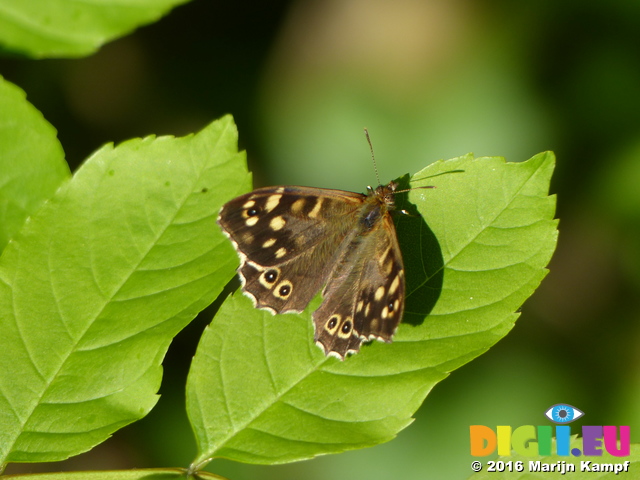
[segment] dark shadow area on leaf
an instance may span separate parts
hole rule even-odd
[[[414,325],[420,325],[436,304],[442,290],[444,271],[444,262],[440,246],[436,237],[423,218],[415,205],[408,201],[408,192],[396,193],[396,212],[394,216],[398,238],[404,261],[406,280],[406,299],[403,323]],[[410,189],[408,174],[396,180],[399,185],[398,190]],[[401,210],[405,210],[409,214],[403,214]]]

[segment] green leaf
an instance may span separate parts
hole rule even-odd
[[[123,1],[105,0],[98,2],[80,2],[72,0],[3,0],[0,4],[0,44],[3,48],[35,58],[56,57],[77,57],[91,54],[108,41],[125,35],[139,27],[156,21],[174,7],[189,0],[149,0]]]
[[[523,163],[505,163],[503,159],[463,157],[431,165],[414,176],[412,186],[433,185],[436,189],[417,189],[409,192],[410,205],[397,200],[411,215],[399,215],[397,230],[403,252],[407,278],[406,314],[392,344],[374,342],[344,361],[326,357],[314,343],[310,315],[320,302],[319,295],[302,314],[273,315],[253,308],[250,300],[237,293],[227,299],[202,337],[187,383],[187,407],[199,448],[193,467],[200,468],[215,456],[244,462],[272,464],[287,462],[374,445],[389,440],[412,422],[412,416],[432,387],[452,371],[485,351],[511,330],[521,305],[533,292],[547,272],[545,268],[556,246],[555,198],[547,194],[555,160],[552,153],[543,153]]]
[[[56,461],[90,449],[119,428],[144,416],[155,405],[161,377],[161,362],[172,337],[219,294],[233,272],[235,260],[233,251],[215,223],[215,217],[224,200],[250,187],[243,154],[237,152],[237,132],[230,117],[224,117],[197,134],[181,138],[166,137],[129,140],[114,148],[111,144],[97,151],[57,193],[27,223],[7,247],[0,261],[0,467],[7,462]]]
[[[64,153],[56,135],[56,131],[26,99],[23,91],[0,76],[0,254],[7,243],[22,226],[27,217],[31,215],[51,196],[64,180],[70,177],[69,169],[64,159]]]
[[[640,478],[640,445],[633,443],[630,447],[630,455],[623,457],[614,456],[604,451],[601,456],[579,456],[581,457],[552,455],[546,456],[532,456],[514,455],[507,457],[498,457],[496,462],[511,462],[511,467],[505,465],[505,471],[487,471],[488,467],[486,459],[478,458],[483,467],[483,471],[470,475],[469,480],[563,480],[567,478],[574,480],[611,480],[619,478]],[[582,439],[574,437],[571,442],[570,451],[574,448],[582,449]],[[552,468],[560,468],[563,464],[566,473],[559,471],[543,470],[545,464]],[[515,471],[517,462],[522,462],[522,472]],[[575,465],[575,471],[569,471],[569,465]],[[555,451],[555,440],[554,438],[552,450]],[[615,468],[619,469],[618,474],[614,473]],[[590,462],[585,465],[581,462]],[[630,462],[626,467],[625,462]],[[627,471],[621,470],[627,467]],[[620,467],[615,467],[616,463]],[[510,467],[514,471],[509,471]]]

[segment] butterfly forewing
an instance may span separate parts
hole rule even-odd
[[[256,306],[277,313],[302,311],[327,280],[334,256],[338,255],[342,242],[352,223],[346,219],[356,215],[365,195],[348,192],[301,187],[267,187],[241,196],[227,203],[220,212],[219,223],[233,243],[241,258],[241,264],[238,270],[243,286],[243,290],[254,302]]]

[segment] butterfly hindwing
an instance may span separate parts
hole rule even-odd
[[[366,282],[361,290],[360,299],[356,306],[355,326],[362,338],[382,340],[386,342],[390,342],[403,316],[405,297],[405,277],[403,261],[394,226],[391,216],[387,215],[382,221],[384,234],[376,244],[376,254],[367,264],[365,278],[374,278],[377,280]],[[363,308],[359,310],[360,301],[363,301]]]
[[[345,251],[345,258],[341,259],[331,275],[323,292],[323,302],[313,315],[316,342],[322,347],[326,354],[342,358],[348,354],[358,352],[362,342],[374,339],[390,342],[402,317],[404,306],[405,285],[403,263],[391,216],[386,214],[373,231],[363,232],[354,236],[349,247]]]

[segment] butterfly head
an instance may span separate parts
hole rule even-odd
[[[380,204],[385,204],[388,209],[393,209],[395,200],[394,196],[398,185],[396,182],[392,181],[386,185],[380,185],[374,189],[370,186],[367,187],[367,193],[368,197],[372,197],[376,199]]]

